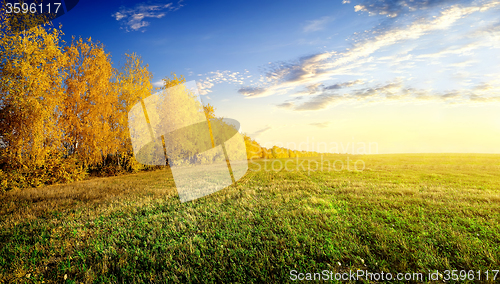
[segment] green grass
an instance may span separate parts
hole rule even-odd
[[[491,270],[500,270],[500,155],[472,154],[400,154],[394,155],[351,156],[341,155],[325,160],[323,170],[312,171],[317,165],[305,161],[303,170],[294,158],[287,165],[288,170],[272,171],[270,161],[253,161],[247,174],[235,185],[195,201],[180,204],[170,173],[165,170],[6,193],[0,197],[0,282],[37,283],[164,283],[196,283],[200,282],[231,283],[273,283],[290,282],[290,271],[320,273],[324,270],[340,273],[361,269],[376,272],[406,273],[421,272],[427,277],[429,270],[475,270],[475,278],[479,269],[483,281],[488,270],[491,283],[500,281],[500,272],[494,282]],[[343,160],[344,170],[327,169],[327,161]],[[364,160],[364,171],[355,171],[353,167],[356,160]],[[345,168],[349,156],[351,171]]]

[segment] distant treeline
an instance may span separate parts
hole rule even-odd
[[[260,146],[256,141],[245,135],[244,137],[247,150],[247,159],[257,159],[261,158],[266,159],[285,158],[308,157],[318,157],[322,155],[325,156],[331,156],[334,154],[328,153],[323,153],[312,151],[307,151],[291,150],[286,148],[275,146],[271,148],[265,148]]]

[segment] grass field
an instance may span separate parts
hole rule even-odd
[[[500,270],[500,155],[474,154],[399,154],[393,155],[351,156],[341,155],[327,159],[331,162],[337,160],[344,162],[344,169],[334,168],[313,171],[318,165],[306,161],[299,166],[294,158],[287,165],[288,171],[279,167],[287,161],[275,162],[273,172],[270,161],[253,161],[247,174],[235,185],[193,202],[180,203],[170,172],[165,170],[115,177],[95,179],[70,184],[8,192],[0,197],[0,282],[35,283],[196,283],[200,282],[249,283],[272,283],[291,282],[292,270],[302,273],[346,273],[360,269],[375,273],[414,273],[421,272],[426,279],[430,270],[446,277],[445,270],[460,270],[473,270],[475,282],[500,282],[500,272],[493,281],[494,270]],[[353,170],[356,160],[364,161],[364,171]],[[350,161],[350,170],[346,168],[347,157]],[[402,280],[393,283],[413,282]]]

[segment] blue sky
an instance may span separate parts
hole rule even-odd
[[[62,22],[66,41],[70,41],[72,35],[92,38],[103,43],[118,68],[124,52],[137,52],[149,66],[156,83],[172,72],[197,82],[203,101],[215,105],[217,114],[240,121],[243,130],[264,145],[282,145],[289,148],[304,150],[327,144],[321,151],[368,153],[368,144],[377,145],[370,153],[431,152],[475,152],[500,153],[500,78],[500,2],[491,0],[469,1],[433,0],[289,1],[104,1],[100,3],[81,0],[75,8],[54,22]]]

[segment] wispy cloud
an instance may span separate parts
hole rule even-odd
[[[450,66],[457,68],[462,68],[467,67],[479,62],[476,60],[467,60],[465,61],[459,62],[450,64]]]
[[[336,52],[327,52],[323,53],[315,54],[309,56],[301,57],[296,64],[289,64],[281,66],[274,70],[271,70],[265,75],[269,78],[276,82],[283,82],[294,83],[294,82],[302,84],[306,82],[310,82],[312,79],[325,72],[327,70],[324,70],[325,62],[333,56]]]
[[[483,97],[476,95],[471,95],[470,98],[472,101],[477,102],[487,103],[494,102],[500,102],[500,96]]]
[[[294,102],[283,102],[285,103],[278,104],[277,107],[285,109],[293,109],[295,106]]]
[[[417,58],[424,59],[430,58],[435,59],[451,55],[464,55],[469,54],[473,51],[485,45],[489,45],[489,43],[483,42],[474,42],[463,46],[455,46],[447,47],[437,52],[418,55]]]
[[[367,31],[367,36],[364,40],[355,41],[351,47],[342,52],[330,51],[314,54],[300,58],[295,61],[270,63],[261,77],[260,84],[241,87],[238,92],[248,98],[257,98],[286,93],[292,97],[297,97],[295,101],[287,101],[276,106],[283,109],[298,111],[308,111],[323,110],[336,103],[345,101],[370,102],[377,100],[389,102],[402,101],[406,99],[414,101],[442,101],[451,103],[472,102],[473,94],[468,89],[461,90],[457,93],[442,91],[416,89],[407,82],[413,78],[408,70],[420,72],[414,65],[419,64],[421,66],[429,64],[426,59],[431,58],[436,59],[449,54],[460,56],[469,54],[472,50],[482,47],[495,48],[495,42],[484,41],[454,44],[447,43],[441,51],[435,52],[432,48],[420,46],[417,40],[429,35],[435,35],[459,26],[461,20],[475,13],[480,18],[480,14],[493,8],[498,9],[500,2],[493,0],[450,6],[436,11],[432,16],[409,18],[404,26],[391,25]],[[408,74],[410,78],[398,75],[390,82],[385,84],[367,83],[366,79],[357,79],[341,82],[327,82],[338,76],[355,76],[372,79],[375,71],[381,73],[377,67],[390,68],[394,74]],[[465,67],[480,62],[463,58],[455,60],[455,65],[446,64],[441,70],[445,71],[446,67]],[[398,47],[407,42],[413,42],[393,55],[387,56],[385,52],[381,57],[379,53],[391,47]],[[496,36],[497,24],[481,30],[480,36],[492,34]],[[425,6],[424,1],[417,1],[416,8],[423,9],[432,5]],[[362,88],[353,89],[358,85],[366,85]],[[298,101],[298,98],[307,98],[307,101]],[[303,91],[296,91],[300,87],[304,88]],[[430,51],[435,53],[421,54]],[[495,101],[493,99],[481,101]],[[440,5],[437,1],[434,5]],[[340,90],[344,91],[341,95]]]
[[[337,83],[333,85],[328,86],[323,89],[328,90],[336,90],[341,89],[346,87],[350,87],[355,85],[358,84],[362,84],[363,82],[363,80],[359,80],[358,78],[358,80],[341,83]]]
[[[352,62],[360,58],[369,56],[382,48],[386,47],[409,40],[415,40],[432,32],[436,32],[446,30],[453,26],[459,20],[471,14],[479,11],[483,12],[492,7],[498,6],[500,3],[496,2],[491,2],[481,6],[474,6],[464,7],[456,5],[444,10],[440,12],[439,16],[435,16],[431,20],[419,19],[408,25],[403,27],[395,27],[384,32],[377,32],[375,37],[356,43],[353,48],[342,54],[338,59],[323,67],[325,68],[329,67],[332,68]]]
[[[315,123],[310,123],[309,125],[315,126],[319,128],[325,128],[329,126],[330,124],[330,122],[317,122]]]
[[[469,36],[472,37],[476,37],[483,36],[488,38],[492,41],[500,41],[500,21],[496,21],[495,23],[487,25],[484,27],[479,28],[472,32]]]
[[[384,15],[391,18],[394,18],[400,15],[404,14],[418,10],[422,10],[432,8],[439,6],[449,5],[452,1],[456,3],[456,1],[450,0],[412,0],[408,1],[402,0],[368,0],[354,7],[356,12],[360,11],[367,12],[370,16],[377,15]]]
[[[256,87],[243,87],[238,90],[238,92],[241,94],[248,97],[255,97],[261,95],[266,91],[264,88]]]
[[[442,102],[452,105],[490,103],[500,102],[500,80],[496,79],[476,85],[468,89],[453,90],[441,92],[425,89],[418,89],[406,86],[403,83],[400,79],[395,79],[394,81],[381,85],[356,89],[351,90],[341,95],[324,89],[324,93],[310,97],[307,101],[300,103],[296,101],[289,101],[276,105],[279,108],[296,111],[315,111],[324,110],[334,104],[349,102],[362,103],[367,104],[384,102],[389,103],[399,102],[403,103]]]
[[[151,18],[161,18],[165,16],[167,12],[172,11],[179,10],[182,6],[182,0],[174,4],[174,2],[153,4],[149,4],[143,3],[137,4],[134,8],[120,7],[118,11],[111,15],[124,26],[121,28],[124,29],[128,32],[131,31],[136,31],[140,30],[145,31],[143,28],[148,27],[150,23],[144,19]]]
[[[403,86],[402,86],[401,82],[393,82],[395,83],[390,83],[379,87],[375,87],[359,89],[353,92],[352,95],[355,97],[362,98],[366,98],[375,96],[381,94],[385,95],[389,98],[393,98],[397,96],[397,93],[401,90]]]
[[[155,87],[162,87],[164,84],[163,80],[161,80],[159,81],[154,82],[151,84]]]
[[[326,94],[321,94],[316,96],[312,98],[308,101],[294,107],[293,110],[298,111],[313,111],[322,110],[326,109],[329,105],[338,100],[342,97],[341,96],[334,94],[328,94],[324,93]]]
[[[211,89],[214,85],[212,82],[208,81],[199,81],[201,82],[197,82],[197,87],[201,95],[206,95],[211,92],[210,87]]]
[[[330,17],[326,16],[316,20],[308,21],[307,22],[303,29],[303,32],[312,32],[322,30],[324,29],[327,23],[332,21],[333,19]]]
[[[300,99],[305,96],[310,96],[319,94],[325,92],[325,91],[338,90],[345,88],[351,87],[355,85],[362,84],[365,82],[359,78],[358,80],[356,80],[345,82],[340,82],[332,85],[326,86],[322,83],[318,83],[305,86],[305,90],[297,92],[296,93],[291,95],[291,97],[295,97],[296,99]]]
[[[319,86],[317,83],[331,75],[321,68],[323,67],[324,61],[331,57],[335,52],[329,53],[327,52],[303,57],[299,58],[298,62],[292,63],[284,63],[271,66],[264,76],[259,80],[264,86],[243,86],[238,92],[248,98],[257,98],[286,93],[295,88],[305,84],[312,88]]]
[[[272,127],[270,126],[268,126],[264,128],[257,131],[252,134],[251,133],[251,137],[256,137],[272,129]]]
[[[213,71],[203,74],[198,74],[199,78],[205,76],[205,78],[201,79],[197,82],[198,88],[201,95],[205,95],[211,92],[211,88],[218,84],[222,83],[235,84],[241,85],[244,81],[244,79],[249,77],[249,71],[245,70],[246,71],[241,73],[239,72],[234,72],[226,70],[222,71],[216,70],[218,71]]]
[[[290,96],[299,98],[303,96],[307,96],[316,94],[324,88],[324,84],[322,83],[314,83],[316,84],[312,84],[305,86],[305,89],[301,91],[299,91],[292,95]]]

